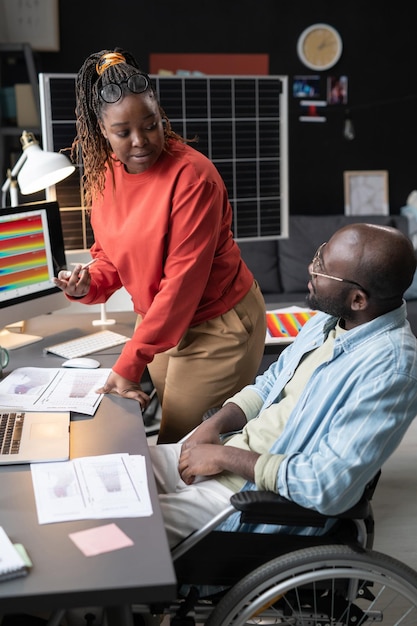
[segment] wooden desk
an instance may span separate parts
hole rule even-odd
[[[26,577],[0,583],[0,614],[36,610],[46,611],[73,607],[102,606],[109,607],[108,624],[132,624],[128,605],[173,600],[176,596],[176,580],[158,501],[142,419],[136,402],[113,396],[105,396],[94,417],[77,414],[72,415],[70,448],[71,458],[120,452],[145,455],[153,515],[141,518],[107,520],[88,520],[42,525],[38,524],[30,470],[28,465],[0,467],[0,523],[13,541],[23,543],[33,562],[33,569]],[[30,321],[26,330],[32,334],[42,333],[46,338],[40,342],[12,351],[8,370],[23,366],[58,367],[64,359],[49,354],[43,355],[43,346],[101,329],[91,326],[91,320],[98,316],[89,314],[69,317],[55,314]],[[69,533],[106,524],[114,521],[134,542],[135,546],[92,557],[85,557],[69,538]],[[123,333],[133,329],[134,316],[129,314],[113,314],[120,317],[122,323],[110,328]],[[113,348],[98,357],[104,367],[111,367],[118,348]]]

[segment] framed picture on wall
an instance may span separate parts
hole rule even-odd
[[[377,170],[373,171],[344,171],[344,189],[345,215],[389,215],[388,171],[384,170]]]
[[[321,96],[321,78],[319,75],[315,75],[305,76],[298,75],[294,76],[293,85],[293,96],[296,98],[308,99],[306,98],[316,99]]]
[[[0,42],[5,44],[20,42],[29,44],[35,51],[59,51],[60,46],[59,35],[59,11],[58,0],[34,0],[30,1],[0,0]]]
[[[327,80],[327,101],[329,105],[348,104],[348,80],[347,76],[329,76]]]

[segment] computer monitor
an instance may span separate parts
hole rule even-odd
[[[14,207],[9,207],[0,210],[0,346],[10,350],[38,341],[43,338],[33,335],[27,335],[21,332],[11,332],[6,327],[23,320],[52,312],[69,305],[62,291],[52,283],[52,278],[57,275],[58,271],[66,267],[66,260],[61,220],[58,202],[36,202]]]

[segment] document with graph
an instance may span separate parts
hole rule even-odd
[[[20,410],[43,411],[72,411],[93,416],[104,394],[99,394],[95,391],[103,386],[111,372],[110,368],[87,369],[45,368],[29,367],[17,368],[0,382],[0,407],[14,408]]]
[[[283,343],[281,344],[292,343],[300,330],[309,319],[316,314],[316,311],[310,309],[297,306],[293,306],[266,311],[267,323],[266,343]]]
[[[96,519],[149,516],[153,512],[149,493],[145,457],[141,455],[130,455],[125,453],[76,458],[70,461],[31,464],[31,472],[39,523],[40,524],[86,519]]]

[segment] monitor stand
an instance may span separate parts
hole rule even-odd
[[[105,303],[104,303],[100,305],[100,309],[101,315],[100,319],[92,321],[92,325],[94,326],[101,325],[99,326],[106,325],[111,325],[115,324],[116,320],[115,319],[107,318],[107,314],[106,307]]]
[[[0,331],[0,346],[10,351],[18,348],[23,347],[42,340],[42,337],[40,336],[31,335],[19,332],[14,332],[5,328]]]

